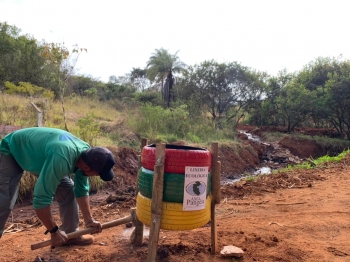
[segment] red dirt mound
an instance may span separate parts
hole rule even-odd
[[[308,139],[296,138],[284,136],[279,142],[279,144],[285,148],[289,149],[291,153],[292,154],[304,159],[312,157],[313,158],[317,158],[322,156],[323,152],[321,148],[315,141]]]

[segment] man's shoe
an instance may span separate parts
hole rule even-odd
[[[64,246],[75,245],[81,246],[90,245],[94,243],[94,237],[90,235],[84,235],[76,238],[70,239],[64,244]]]

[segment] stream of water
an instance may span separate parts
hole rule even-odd
[[[229,179],[231,178],[226,178],[221,181],[221,185],[230,184],[236,183],[244,178],[246,178],[252,176],[260,175],[269,174],[272,172],[271,168],[267,166],[264,166],[257,169],[257,170],[248,174],[241,174],[239,178]],[[260,143],[262,143],[260,139],[260,137],[253,135],[244,131],[239,131],[240,133],[245,134],[248,138],[250,140]]]

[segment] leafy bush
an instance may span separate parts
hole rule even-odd
[[[19,94],[32,97],[35,94],[42,96],[46,98],[53,99],[54,97],[54,92],[50,90],[32,84],[28,82],[19,82],[19,84],[17,87],[14,83],[7,81],[5,83],[5,93],[10,94]]]
[[[99,136],[101,132],[99,123],[95,120],[95,116],[92,114],[88,114],[87,116],[79,119],[78,118],[77,125],[79,128],[77,132],[80,138],[90,144],[91,146],[95,146],[97,141],[97,137]]]
[[[217,140],[221,138],[233,138],[233,131],[229,129],[217,130],[211,121],[201,116],[196,116],[190,117],[186,105],[180,105],[175,108],[169,108],[165,109],[160,106],[153,106],[150,104],[144,104],[140,109],[137,114],[132,115],[129,121],[130,126],[143,137],[146,137],[155,142],[162,140],[164,142],[179,140],[188,140],[192,142],[208,141],[212,139]]]

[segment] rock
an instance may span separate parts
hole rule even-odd
[[[230,245],[231,246],[224,246],[222,250],[220,252],[221,256],[228,257],[234,256],[235,257],[242,257],[244,252],[241,248]]]

